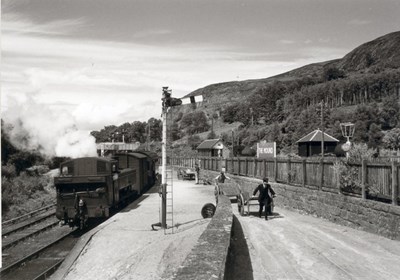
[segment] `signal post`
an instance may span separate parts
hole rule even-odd
[[[162,131],[162,169],[161,173],[162,177],[161,184],[159,192],[161,197],[161,221],[158,223],[152,225],[153,230],[155,225],[165,229],[167,228],[166,220],[167,212],[166,207],[167,209],[167,184],[166,182],[167,172],[166,168],[167,164],[167,157],[166,153],[167,143],[167,115],[169,108],[173,106],[177,106],[182,104],[182,100],[175,98],[170,97],[172,91],[167,88],[169,87],[162,87],[162,124],[163,122]]]

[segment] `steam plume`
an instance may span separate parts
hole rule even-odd
[[[75,124],[76,122],[72,115],[65,111],[53,110],[47,105],[36,103],[31,96],[27,100],[21,103],[10,99],[8,110],[3,113],[3,119],[6,125],[11,125],[11,129],[7,133],[13,145],[20,149],[30,151],[38,152],[47,157],[57,156],[62,157],[70,157],[74,158],[88,156],[97,156],[96,149],[95,138],[87,132],[79,130]]]

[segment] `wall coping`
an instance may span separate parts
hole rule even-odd
[[[194,279],[198,280],[207,279],[224,279],[226,260],[230,244],[231,233],[233,218],[231,203],[229,198],[224,195],[218,195],[218,203],[215,214],[207,227],[200,237],[195,246],[186,258],[174,277],[174,279],[183,279],[181,280]]]

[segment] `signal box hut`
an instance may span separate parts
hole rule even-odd
[[[298,145],[298,152],[299,156],[306,157],[317,155],[321,155],[321,147],[322,135],[323,135],[321,130],[317,129],[308,134],[297,141]],[[324,132],[324,154],[332,153],[333,154],[337,145],[339,140],[331,136]]]
[[[230,151],[224,144],[220,139],[207,139],[209,140],[205,140],[197,147],[198,155],[202,157],[221,157],[225,158],[230,156]]]

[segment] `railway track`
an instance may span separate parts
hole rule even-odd
[[[56,270],[73,247],[82,233],[76,230],[72,230],[67,226],[62,227],[58,226],[59,221],[56,219],[53,207],[48,208],[46,207],[30,213],[21,217],[2,223],[4,230],[2,233],[2,260],[1,279],[44,279]]]
[[[2,249],[3,251],[25,240],[43,232],[49,230],[53,227],[57,226],[60,223],[56,217],[54,212],[51,213],[45,213],[36,218],[31,221],[26,221],[23,223],[13,227],[9,228],[5,228],[2,234]]]
[[[2,226],[4,230],[5,227],[11,227],[16,224],[21,223],[26,220],[30,218],[32,218],[39,215],[44,212],[48,211],[52,209],[55,209],[56,205],[57,204],[51,204],[49,205],[48,205],[33,211],[18,217],[2,222]]]

